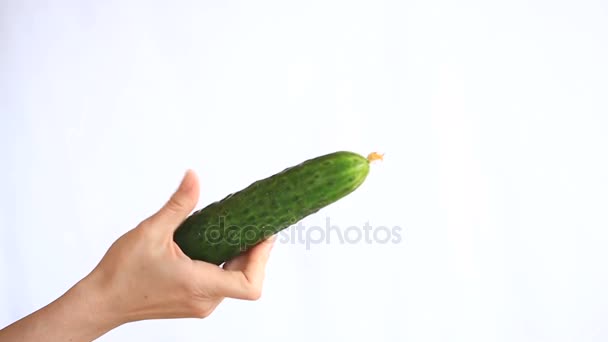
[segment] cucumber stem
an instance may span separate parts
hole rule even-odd
[[[373,162],[379,160],[383,161],[384,153],[381,154],[376,152],[371,152],[373,153],[368,154],[367,158],[368,162]]]

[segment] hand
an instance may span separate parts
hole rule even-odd
[[[227,297],[256,301],[261,295],[266,263],[272,246],[272,239],[259,244],[246,253],[226,263],[223,268],[216,265],[189,259],[173,241],[173,232],[194,208],[198,200],[199,190],[198,180],[192,171],[188,171],[178,189],[160,210],[118,239],[110,248],[94,270],[59,299],[33,314],[0,331],[0,342],[12,340],[27,341],[55,340],[90,341],[125,323],[139,320],[169,318],[205,318]]]
[[[190,259],[181,251],[172,239],[175,228],[191,213],[198,200],[199,186],[196,177],[190,170],[185,176],[179,188],[162,209],[116,241],[90,276],[106,295],[121,322],[160,318],[207,317],[225,297],[252,300],[257,300],[261,295],[265,267],[272,244],[271,242],[262,243],[248,253],[231,260],[222,268],[215,265]]]

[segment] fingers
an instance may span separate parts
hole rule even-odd
[[[174,193],[166,204],[148,220],[160,230],[168,232],[173,232],[192,211],[198,202],[199,192],[199,184],[196,175],[192,170],[188,170],[184,176],[178,188]]]
[[[274,239],[272,238],[265,242],[258,244],[250,250],[227,263],[223,269],[217,268],[213,275],[213,280],[220,296],[248,300],[256,300],[260,298],[264,279],[266,266],[273,244]]]
[[[234,271],[238,270],[243,271],[247,269],[251,269],[251,263],[260,264],[258,263],[263,262],[263,266],[264,268],[268,259],[270,251],[272,247],[274,242],[275,236],[272,236],[255,246],[246,253],[244,253],[225,263],[223,267],[225,270]],[[252,258],[256,260],[252,261]]]

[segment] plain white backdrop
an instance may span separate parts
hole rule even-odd
[[[303,224],[324,226],[326,218],[343,228],[353,225],[400,226],[402,239],[399,244],[319,244],[277,243],[270,262],[263,297],[259,302],[226,301],[209,319],[151,321],[128,324],[102,337],[99,341],[332,341],[604,341],[608,339],[608,97],[608,3],[600,0],[430,1],[6,1],[0,3],[0,326],[4,326],[55,299],[93,268],[113,241],[164,204],[187,168],[195,169],[202,181],[201,206],[305,159],[337,150],[386,152],[386,162],[374,166],[366,183],[350,196],[305,219]]]

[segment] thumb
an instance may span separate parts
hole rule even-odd
[[[166,204],[156,213],[149,220],[156,226],[160,226],[159,229],[173,232],[186,218],[192,211],[198,202],[199,192],[199,183],[196,175],[192,170],[188,170],[184,176],[178,188],[174,193]]]

